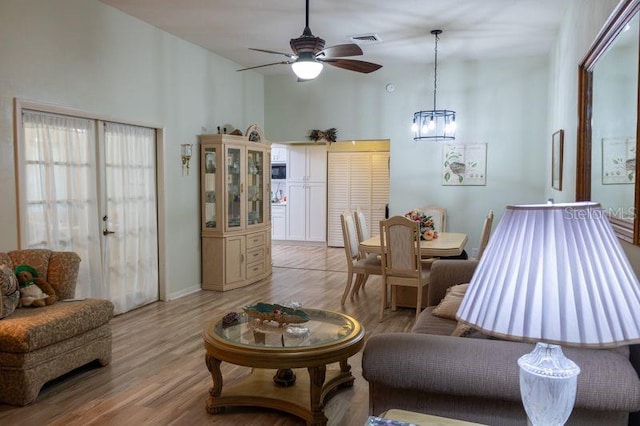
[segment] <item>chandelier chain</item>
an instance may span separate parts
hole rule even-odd
[[[433,101],[433,109],[436,110],[437,84],[437,76],[438,54],[438,46],[439,36],[436,32],[435,37],[435,43],[434,54],[435,58],[434,67],[434,80]]]
[[[437,83],[438,75],[438,54],[439,36],[443,31],[440,29],[434,29],[430,31],[434,38],[434,62],[433,85],[433,109],[422,110],[414,113],[413,122],[411,128],[414,134],[414,141],[423,140],[432,140],[436,141],[445,140],[455,140],[456,116],[455,110],[437,109],[437,93],[438,87]]]

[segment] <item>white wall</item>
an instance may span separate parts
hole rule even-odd
[[[159,186],[165,197],[165,220],[160,225],[166,232],[167,297],[171,298],[200,288],[200,267],[198,151],[194,149],[190,176],[181,176],[180,143],[195,143],[204,126],[212,133],[215,126],[229,123],[243,130],[250,124],[264,122],[263,76],[253,72],[236,73],[237,65],[227,60],[122,13],[95,0],[3,0],[0,4],[0,198],[0,251],[17,249],[17,221],[13,149],[13,97],[59,105],[119,120],[157,124],[164,127],[164,176]]]
[[[437,142],[414,142],[410,130],[414,111],[432,108],[433,67],[400,68],[385,64],[380,71],[367,75],[340,70],[325,69],[320,77],[313,82],[297,83],[293,75],[265,77],[265,123],[272,140],[305,140],[310,129],[337,128],[339,140],[362,139],[391,139],[390,214],[402,214],[410,209],[428,204],[437,204],[448,208],[448,229],[468,233],[470,238],[468,248],[477,247],[482,224],[487,211],[492,208],[499,218],[506,204],[543,201],[546,182],[545,148],[547,116],[548,59],[544,56],[438,64],[438,108],[456,109],[458,129],[455,142],[470,143],[487,143],[487,186],[441,186],[442,144]],[[391,94],[384,90],[388,81],[397,87]]]
[[[552,190],[550,183],[544,186],[547,198],[554,198],[556,202],[570,202],[575,200],[578,113],[577,109],[578,95],[578,66],[594,41],[598,33],[617,5],[619,0],[584,0],[579,2],[572,2],[565,16],[555,45],[551,53],[549,96],[549,126],[547,130],[546,147],[546,175],[551,177],[551,134],[557,130],[564,129],[564,160],[563,187],[562,191]]]

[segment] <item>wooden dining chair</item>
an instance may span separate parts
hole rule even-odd
[[[425,213],[425,214],[432,217],[434,224],[434,230],[437,232],[445,232],[446,228],[446,220],[447,210],[446,208],[434,205],[428,205],[419,209]],[[431,258],[423,258],[423,261],[433,263],[437,258],[429,257]]]
[[[482,229],[481,234],[476,260],[480,260],[486,247],[488,243],[492,227],[494,215],[492,210],[489,211],[484,221]]]
[[[357,232],[358,242],[359,243],[371,237],[370,235],[366,217],[363,211],[358,207],[357,207],[353,214]],[[361,257],[365,257],[366,253],[361,253]]]
[[[350,291],[354,275],[356,275],[354,289],[361,286],[367,279],[369,275],[382,275],[382,267],[381,260],[376,254],[370,254],[360,259],[359,247],[356,229],[353,216],[350,212],[346,211],[340,215],[341,221],[345,252],[347,260],[348,273],[347,282],[341,300],[341,305],[344,305],[346,299]]]
[[[363,241],[370,238],[369,228],[367,224],[367,220],[365,215],[363,211],[358,207],[357,207],[353,214],[359,244]],[[352,291],[352,294],[357,295],[360,289],[363,288],[367,281],[367,278],[363,278],[362,280],[356,282]],[[359,250],[359,258],[361,259],[365,258],[369,253],[360,249]]]
[[[387,288],[391,286],[391,304],[392,310],[396,311],[396,286],[402,286],[415,287],[417,296],[416,311],[416,320],[421,312],[423,288],[429,284],[430,276],[429,265],[421,259],[419,224],[403,216],[395,216],[389,219],[380,221],[380,233],[382,253],[382,297],[380,313],[380,321],[382,321],[387,303]]]
[[[446,232],[446,223],[447,209],[436,205],[428,205],[419,209],[425,213],[425,214],[432,217],[434,224],[434,230],[437,232]]]

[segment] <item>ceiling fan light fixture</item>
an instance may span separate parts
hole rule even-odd
[[[363,55],[362,49],[356,43],[335,45],[325,48],[325,40],[312,34],[309,24],[309,0],[306,0],[305,17],[305,27],[301,36],[297,38],[290,39],[290,47],[293,53],[284,53],[265,49],[249,48],[257,51],[285,56],[289,60],[243,68],[237,71],[242,71],[280,64],[290,64],[299,81],[305,81],[315,79],[322,72],[324,62],[334,67],[361,73],[370,73],[380,69],[382,65],[360,60],[346,59],[348,57]]]
[[[318,62],[312,54],[302,54],[295,62],[291,64],[292,69],[295,74],[299,79],[304,80],[308,80],[315,79],[321,72],[323,68],[323,64],[319,61]]]

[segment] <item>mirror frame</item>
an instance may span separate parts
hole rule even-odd
[[[591,122],[592,114],[593,70],[598,60],[611,45],[627,23],[633,19],[640,10],[640,0],[623,0],[617,6],[606,22],[593,43],[580,63],[578,71],[578,113],[576,191],[576,201],[591,201],[591,186],[592,132]],[[640,205],[640,179],[638,179],[638,166],[636,162],[636,180],[634,190],[634,221],[627,221],[609,216],[610,221],[618,237],[635,245],[640,245],[640,220],[638,216]],[[638,84],[638,105],[636,121],[636,153],[640,146],[638,138],[640,131],[640,84]]]

